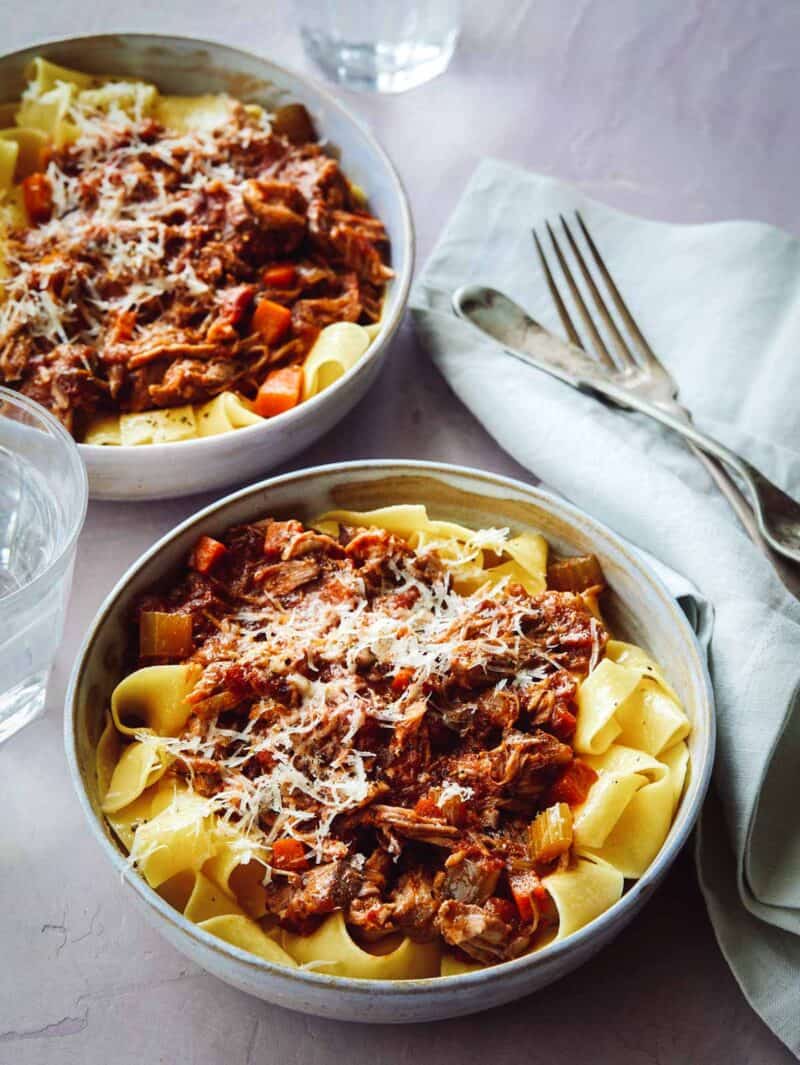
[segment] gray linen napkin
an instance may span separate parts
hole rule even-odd
[[[715,623],[703,626],[716,696],[719,734],[714,798],[703,812],[697,850],[698,875],[720,945],[747,999],[779,1037],[800,1057],[800,805],[795,798],[800,760],[800,603],[787,593],[768,564],[743,533],[704,469],[677,438],[640,416],[617,412],[503,355],[448,310],[451,292],[468,281],[492,284],[518,299],[545,326],[559,332],[559,323],[534,257],[530,227],[579,206],[647,338],[675,375],[698,423],[744,454],[797,497],[800,490],[800,242],[770,227],[750,222],[678,227],[630,217],[584,198],[576,188],[487,159],[478,167],[412,294],[412,310],[421,339],[454,391],[507,451],[546,482],[675,571],[669,585],[707,621],[702,598],[714,605]]]

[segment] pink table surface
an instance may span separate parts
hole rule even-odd
[[[687,852],[639,919],[593,962],[545,991],[511,1006],[472,1018],[408,1028],[354,1027],[282,1011],[233,990],[187,962],[144,923],[88,833],[66,772],[61,733],[64,688],[79,642],[100,601],[130,562],[175,523],[209,500],[198,497],[165,504],[92,504],[81,541],[67,628],[50,687],[47,716],[0,750],[0,777],[5,798],[0,838],[0,1065],[139,1065],[143,1062],[249,1065],[256,1062],[311,1065],[401,1063],[607,1062],[616,1065],[689,1062],[771,1065],[793,1059],[746,1005],[716,945]],[[478,159],[487,153],[575,182],[594,197],[658,219],[697,221],[749,217],[800,230],[798,113],[800,6],[792,0],[614,0],[497,0],[493,3],[468,2],[462,46],[447,75],[405,96],[383,98],[342,94],[370,122],[398,165],[412,202],[422,263]],[[504,454],[454,398],[427,361],[407,322],[393,347],[391,362],[373,393],[337,428],[291,467],[355,458],[414,457],[466,463],[521,477],[530,476]],[[291,3],[186,3],[65,0],[1,0],[4,51],[56,36],[127,29],[208,37],[264,52],[283,64],[305,69]]]

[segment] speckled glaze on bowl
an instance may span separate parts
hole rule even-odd
[[[227,92],[244,101],[270,108],[295,99],[305,104],[314,119],[318,133],[341,161],[346,175],[367,192],[371,209],[385,223],[391,243],[391,263],[395,276],[388,286],[380,332],[365,356],[333,386],[291,410],[262,423],[218,436],[167,444],[124,447],[78,445],[88,471],[91,498],[117,500],[172,498],[217,489],[261,475],[310,445],[345,416],[374,383],[388,353],[389,344],[400,323],[407,301],[414,260],[414,233],[407,199],[395,168],[368,128],[322,87],[259,56],[217,43],[186,38],[145,34],[118,34],[65,39],[39,44],[0,58],[0,102],[19,98],[24,88],[26,67],[36,55],[89,73],[122,75],[153,81],[162,92],[184,95]]]
[[[681,609],[642,559],[607,529],[573,507],[523,483],[466,468],[425,463],[379,461],[318,467],[275,478],[231,495],[187,520],[166,536],[129,569],[102,606],[89,631],[73,671],[66,704],[66,748],[73,781],[92,830],[118,874],[154,926],[180,951],[226,982],[267,1001],[314,1015],[363,1022],[417,1022],[467,1014],[511,1001],[548,984],[584,962],[624,928],[655,889],[691,832],[705,794],[713,761],[715,735],[712,691],[702,652]],[[537,953],[475,973],[452,977],[401,982],[356,980],[275,966],[229,945],[198,928],[164,902],[126,862],[99,809],[94,763],[104,710],[119,678],[128,631],[125,624],[133,599],[155,581],[179,567],[199,533],[220,534],[227,526],[265,516],[310,518],[334,507],[366,509],[396,503],[425,503],[433,516],[477,527],[497,526],[541,531],[559,553],[596,553],[612,590],[605,607],[613,631],[650,649],[679,693],[692,722],[689,779],[669,835],[649,870],[612,908],[572,936]]]

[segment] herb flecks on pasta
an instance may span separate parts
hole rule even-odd
[[[423,507],[402,506],[364,513],[330,513],[309,529],[294,521],[264,520],[200,538],[178,583],[147,595],[137,606],[140,667],[118,685],[98,754],[98,776],[106,816],[143,877],[191,920],[269,959],[354,977],[400,979],[444,975],[517,957],[575,932],[621,898],[625,880],[641,877],[667,836],[683,786],[689,724],[675,694],[645,651],[610,638],[597,607],[604,577],[595,559],[549,561],[543,537],[494,529],[475,531],[429,518]]]
[[[19,389],[53,411],[78,439],[101,445],[160,443],[229,431],[288,410],[335,381],[366,352],[379,321],[386,282],[390,279],[385,228],[363,205],[363,196],[316,140],[311,120],[300,104],[272,115],[227,96],[162,97],[153,85],[92,77],[39,60],[16,114],[17,129],[0,131],[0,383]],[[220,395],[228,398],[209,414],[209,405]]]

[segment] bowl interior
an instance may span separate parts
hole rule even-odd
[[[433,517],[457,521],[472,527],[509,526],[512,532],[541,531],[557,553],[596,553],[602,565],[611,590],[604,606],[614,635],[640,644],[652,653],[682,698],[693,727],[689,740],[691,763],[687,785],[668,839],[650,869],[632,890],[640,892],[669,862],[691,828],[707,785],[713,754],[714,728],[710,685],[702,653],[680,608],[636,554],[591,519],[562,502],[519,483],[476,471],[425,464],[379,462],[366,464],[343,464],[290,474],[240,492],[194,516],[159,543],[128,572],[101,609],[76,666],[68,699],[67,744],[78,777],[76,784],[95,831],[104,838],[106,850],[122,869],[122,855],[100,812],[94,768],[94,756],[111,690],[121,677],[129,633],[127,620],[133,600],[156,580],[179,568],[200,531],[213,535],[238,522],[269,516],[309,519],[333,507],[365,509],[397,503],[424,503]],[[132,880],[140,894],[156,896],[138,876]],[[507,965],[535,964],[538,954]]]
[[[413,231],[406,197],[392,164],[366,127],[320,86],[265,59],[224,45],[187,38],[141,34],[89,36],[41,44],[0,58],[0,102],[19,99],[26,83],[25,71],[36,55],[85,72],[151,80],[162,92],[183,95],[226,92],[247,103],[257,103],[269,110],[290,101],[301,101],[309,111],[328,151],[339,159],[347,176],[365,190],[371,210],[384,222],[390,239],[390,257],[395,276],[387,286],[380,332],[364,357],[341,378],[314,398],[268,421],[224,435],[143,447],[102,447],[83,444],[79,445],[89,468],[92,494],[107,498],[176,496],[208,487],[194,465],[183,472],[187,475],[174,482],[160,469],[165,458],[192,464],[206,460],[227,463],[227,470],[215,470],[214,487],[236,480],[283,460],[332,427],[360,397],[375,377],[382,352],[400,322],[407,298],[413,264]],[[266,451],[268,437],[274,446]]]

